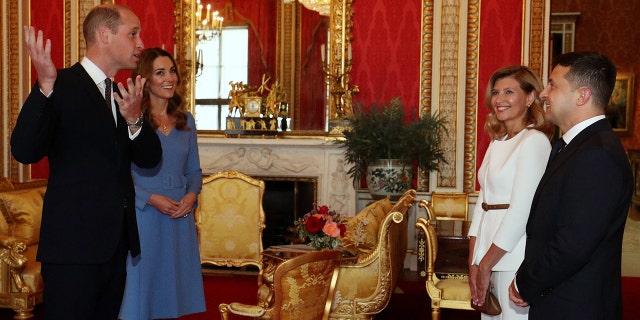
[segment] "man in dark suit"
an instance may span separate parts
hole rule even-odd
[[[38,75],[38,80],[24,104],[11,137],[12,154],[21,163],[33,163],[48,155],[50,175],[44,200],[39,247],[37,258],[42,264],[45,317],[49,319],[117,319],[123,293],[126,274],[125,264],[128,250],[135,256],[140,252],[134,204],[134,189],[130,171],[131,163],[147,168],[154,168],[161,160],[161,145],[155,132],[148,124],[141,122],[140,102],[145,78],[128,79],[126,89],[121,82],[113,91],[111,80],[120,69],[134,69],[143,46],[140,36],[140,21],[130,9],[117,5],[106,5],[92,8],[82,25],[88,51],[82,61],[69,68],[56,70],[50,55],[51,43],[48,39],[44,43],[42,30],[36,33],[35,28],[24,28],[25,42]]]
[[[596,53],[566,53],[554,60],[554,66],[547,86],[539,95],[545,102],[547,109],[545,117],[560,128],[563,135],[552,151],[548,165],[535,193],[527,226],[527,240],[525,257],[510,288],[510,299],[519,306],[530,305],[529,319],[563,319],[621,319],[621,251],[624,228],[633,189],[632,171],[623,147],[604,114],[615,83],[617,69],[607,57]],[[566,143],[564,148],[556,154],[555,150]]]

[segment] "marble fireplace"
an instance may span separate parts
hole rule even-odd
[[[266,181],[265,197],[282,197],[278,199],[265,199],[264,204],[282,201],[288,204],[292,195],[282,195],[281,190],[269,190],[275,188],[280,188],[284,184],[293,184],[296,193],[301,193],[304,200],[311,196],[318,205],[327,205],[344,216],[353,216],[357,212],[356,203],[356,193],[351,179],[347,174],[348,167],[344,160],[343,151],[331,140],[324,137],[296,138],[224,138],[199,136],[198,140],[201,166],[205,176],[221,170],[232,169]],[[273,232],[273,224],[282,225],[281,217],[270,221],[269,212],[265,207],[267,228]],[[289,222],[292,226],[296,214],[292,211],[307,212],[309,208],[291,208],[292,215]]]

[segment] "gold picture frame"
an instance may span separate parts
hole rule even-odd
[[[605,115],[610,122],[615,132],[622,136],[631,136],[633,128],[634,110],[634,73],[617,73],[616,82],[610,101],[605,110]]]

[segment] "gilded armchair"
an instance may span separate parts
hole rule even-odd
[[[227,320],[229,313],[258,319],[289,320],[314,320],[327,319],[329,309],[338,274],[338,268],[341,256],[341,252],[337,250],[323,250],[306,253],[283,262],[276,267],[273,278],[272,288],[264,288],[266,284],[262,285],[259,290],[273,292],[272,302],[261,305],[248,305],[236,302],[228,304],[223,303],[219,305],[222,320]]]
[[[0,218],[0,308],[10,308],[15,311],[14,319],[28,319],[33,318],[32,310],[43,301],[42,295],[44,286],[40,272],[40,264],[35,258],[38,246],[43,199],[46,186],[46,180],[21,183],[14,183],[3,177],[0,181],[0,210],[2,214]]]
[[[418,272],[424,272],[426,275],[425,287],[431,301],[432,320],[440,320],[440,308],[473,310],[470,303],[471,296],[469,286],[468,277],[464,276],[452,277],[444,279],[440,279],[435,272],[435,263],[438,252],[438,240],[436,230],[430,222],[434,219],[434,215],[428,204],[425,200],[421,200],[419,206],[425,209],[427,214],[427,218],[422,217],[418,218],[415,227],[425,234],[424,239],[420,239],[418,245],[418,261],[424,261],[425,269]]]
[[[265,187],[264,182],[236,171],[227,170],[216,173],[204,178],[196,213],[196,224],[199,239],[201,263],[231,267],[255,266],[259,269],[258,282],[262,277],[262,263],[261,254],[263,250],[262,235],[265,224],[265,215],[262,204]]]
[[[392,206],[388,199],[379,200],[370,205],[349,221],[345,238],[345,248],[357,255],[357,263],[351,265],[345,264],[341,265],[330,315],[328,319],[371,319],[385,308],[388,304],[398,279],[403,269],[404,261],[407,249],[407,232],[408,210],[411,206],[416,196],[416,190],[409,190]]]

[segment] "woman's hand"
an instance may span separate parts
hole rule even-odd
[[[170,216],[173,218],[177,217],[180,203],[162,195],[156,194],[152,194],[149,199],[148,203],[162,213]]]
[[[180,200],[179,205],[175,216],[171,216],[175,218],[180,217],[185,217],[192,212],[197,196],[193,193],[188,193]]]
[[[477,286],[477,281],[479,270],[479,269],[478,265],[469,265],[469,283],[471,294],[471,300],[474,304],[478,305],[478,301],[477,297],[478,293]]]
[[[488,290],[491,285],[491,268],[483,268],[482,263],[477,267],[476,286],[476,299],[474,303],[479,306],[483,305],[485,300],[486,296]]]

